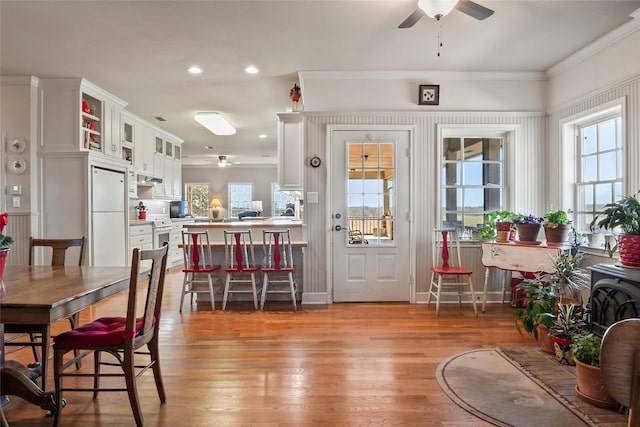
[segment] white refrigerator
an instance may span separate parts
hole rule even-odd
[[[126,266],[126,208],[125,203],[127,195],[125,185],[125,173],[92,166],[91,199],[92,205],[91,209],[92,225],[92,255],[91,264],[98,266]]]

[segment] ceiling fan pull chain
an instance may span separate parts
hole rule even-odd
[[[440,49],[443,45],[442,39],[443,41],[442,32],[442,25],[441,21],[439,21],[439,25],[438,42],[438,51],[437,56],[440,57]]]

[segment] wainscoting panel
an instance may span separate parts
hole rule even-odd
[[[11,250],[7,259],[7,265],[24,265],[28,264],[29,248],[29,238],[31,235],[31,226],[32,216],[28,213],[9,214],[9,222],[4,231],[3,234],[11,236],[14,240],[14,244],[11,246]]]

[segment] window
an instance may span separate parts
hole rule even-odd
[[[443,226],[456,228],[465,232],[475,232],[484,222],[484,215],[489,212],[504,209],[505,202],[504,198],[505,186],[504,157],[505,137],[496,132],[476,131],[469,130],[461,131],[451,129],[441,136],[441,221]]]
[[[188,215],[195,217],[209,217],[209,184],[187,183],[185,186],[185,192],[188,204]]]
[[[281,216],[287,214],[287,209],[290,208],[293,216],[293,206],[295,202],[295,196],[294,196],[287,192],[281,192],[279,184],[273,182],[272,187],[272,216]]]
[[[595,117],[590,120],[575,124],[575,132],[577,136],[576,151],[576,200],[574,225],[578,231],[589,231],[589,226],[594,217],[603,211],[606,204],[611,203],[622,198],[622,120],[619,110],[615,110]]]
[[[252,191],[252,184],[231,183],[228,185],[229,205],[229,218],[237,218],[239,213],[251,209]]]

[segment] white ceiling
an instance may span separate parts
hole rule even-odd
[[[481,22],[455,10],[441,20],[444,42],[440,58],[436,52],[439,23],[425,16],[411,29],[396,28],[415,8],[418,0],[336,0],[86,1],[0,1],[0,75],[34,75],[38,77],[83,77],[128,102],[128,110],[183,139],[186,164],[214,163],[219,153],[243,165],[276,164],[276,113],[290,107],[288,95],[300,71],[543,71],[631,19],[629,14],[640,7],[640,1],[625,0],[541,1],[515,0],[477,0],[496,14]],[[233,136],[214,136],[192,119],[197,111],[220,111],[239,131]],[[204,67],[204,75],[189,76],[185,69],[194,63]],[[246,75],[242,70],[251,63],[263,70],[258,76]],[[169,121],[158,123],[154,116],[163,116]],[[269,136],[264,140],[257,138],[262,132]],[[203,149],[205,145],[215,146],[214,150]]]

